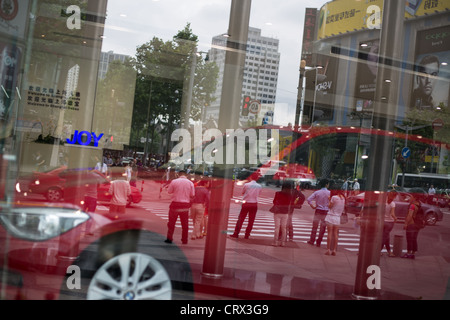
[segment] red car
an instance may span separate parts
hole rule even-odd
[[[432,199],[433,203],[441,208],[446,208],[450,207],[450,192],[447,190],[438,190],[436,194]]]
[[[118,299],[122,300],[145,299],[170,299],[173,287],[179,282],[192,283],[190,269],[183,252],[176,247],[160,246],[164,238],[159,233],[152,231],[152,223],[128,216],[118,220],[112,220],[102,215],[84,212],[73,206],[22,206],[7,209],[2,205],[0,209],[0,241],[5,244],[8,238],[8,246],[0,248],[0,262],[7,282],[1,282],[2,292],[2,299],[37,300],[70,299]],[[189,299],[189,288],[183,287],[186,295]],[[145,246],[139,245],[145,241]]]
[[[411,193],[398,192],[397,196],[394,200],[396,206],[395,210],[395,214],[400,221],[404,221],[408,213],[409,208],[410,204]],[[443,221],[443,213],[438,206],[421,201],[420,202],[425,214],[426,220],[427,225],[435,225],[439,221]],[[365,200],[365,194],[364,192],[355,196],[351,196],[347,198],[345,208],[346,212],[351,214],[360,215],[363,209]],[[417,194],[413,194],[417,200],[419,198]]]
[[[19,183],[16,189],[21,196],[29,196],[33,194],[38,194],[44,196],[48,201],[53,203],[62,202],[71,202],[69,198],[74,188],[79,194],[81,186],[88,183],[92,183],[91,181],[87,181],[84,175],[86,171],[82,170],[74,170],[68,169],[65,165],[45,172],[33,172],[31,176],[19,179]],[[99,171],[92,171],[99,176],[100,183],[98,186],[98,202],[109,202],[111,198],[109,191],[111,180]],[[139,203],[142,199],[142,194],[138,187],[131,186],[131,194],[128,200],[128,205]]]

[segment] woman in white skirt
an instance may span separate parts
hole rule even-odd
[[[328,234],[327,237],[327,248],[326,255],[336,255],[338,241],[340,220],[342,214],[344,210],[345,204],[345,198],[344,194],[342,190],[332,190],[328,213],[325,219]]]

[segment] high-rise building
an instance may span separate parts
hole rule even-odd
[[[249,30],[243,80],[242,93],[242,97],[247,96],[251,97],[251,100],[258,100],[262,105],[267,104],[271,105],[275,104],[277,88],[280,61],[279,44],[279,40],[274,38],[266,37],[261,35],[261,29],[250,27]],[[226,45],[227,39],[222,35],[212,38],[212,48],[209,57],[211,62],[215,62],[219,68],[219,77],[215,95],[216,99],[214,103],[206,109],[205,120],[213,119],[217,120],[219,115],[220,99],[221,95],[226,53],[223,49]],[[255,120],[259,115],[254,115]]]
[[[121,54],[114,53],[113,51],[110,51],[106,52],[101,52],[101,55],[99,65],[99,77],[100,79],[104,79],[108,70],[109,65],[112,61],[119,60],[123,63],[129,56]]]

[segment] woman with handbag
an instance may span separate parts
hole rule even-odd
[[[286,230],[288,218],[289,214],[293,212],[294,208],[294,203],[296,199],[296,194],[294,189],[294,185],[292,181],[284,181],[282,187],[281,191],[275,193],[275,196],[273,202],[273,206],[270,210],[273,214],[274,212],[275,230],[273,246],[285,246],[286,238]],[[280,239],[280,230],[281,232],[281,242]]]
[[[401,257],[404,258],[415,259],[415,254],[418,249],[418,234],[420,229],[417,226],[414,219],[419,211],[421,206],[420,201],[413,196],[411,196],[410,201],[410,205],[407,216],[406,216],[404,224],[404,230],[406,230],[407,249],[407,253]]]
[[[300,186],[296,183],[294,183],[294,189],[293,191],[295,195],[294,205],[294,209],[301,209],[304,202],[306,198],[300,190]],[[288,215],[288,217],[286,229],[286,237],[287,237],[289,241],[294,241],[294,237],[293,218],[293,209]]]
[[[205,216],[205,212],[209,205],[210,196],[208,186],[210,181],[204,180],[200,180],[195,187],[195,195],[191,203],[190,214],[193,224],[193,231],[191,236],[191,240],[199,239],[203,238],[203,223]]]
[[[395,212],[395,204],[394,200],[397,195],[397,191],[390,191],[387,195],[385,209],[384,224],[383,228],[382,245],[382,250],[385,246],[389,257],[395,257],[394,253],[391,251],[390,242],[390,234],[393,229],[395,223],[397,219]]]
[[[341,217],[343,214],[345,206],[345,198],[343,190],[332,190],[328,213],[325,219],[328,234],[327,237],[327,248],[326,255],[336,255],[338,241],[339,231],[339,226],[341,223]]]

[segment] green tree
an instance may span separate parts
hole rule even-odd
[[[158,135],[155,131],[159,127],[159,134],[169,141],[171,132],[182,122],[182,111],[186,108],[185,104],[187,95],[192,91],[192,101],[190,119],[199,120],[201,116],[202,108],[212,102],[212,94],[215,90],[217,80],[218,70],[216,66],[199,57],[197,50],[198,37],[193,35],[189,22],[184,29],[179,31],[174,37],[172,41],[165,41],[155,37],[150,41],[138,47],[133,62],[136,73],[136,87],[134,103],[132,132],[130,145],[135,145],[135,136],[145,127],[150,139]],[[194,79],[192,89],[189,84],[191,75],[194,75]],[[149,153],[157,150],[150,149]]]
[[[423,132],[414,132],[414,134],[420,134],[427,138],[432,139],[434,133],[434,138],[441,143],[450,144],[450,109],[442,103],[434,110],[429,110],[413,109],[408,111],[406,115],[404,122],[406,124],[410,123],[416,126],[419,125],[429,125],[428,129]],[[444,126],[439,130],[433,133],[432,125],[433,121],[437,119],[443,120]]]
[[[424,126],[421,128],[408,133],[435,141],[438,148],[445,148],[446,145],[450,144],[450,110],[442,103],[433,110],[421,109],[409,109],[402,124],[405,126],[416,127]],[[413,151],[410,159],[406,160],[399,156],[396,157],[403,172],[410,172],[417,173],[422,171],[431,172],[432,168],[430,160],[426,160],[426,153],[430,146],[427,144],[419,143],[415,143],[408,141],[408,145]],[[433,122],[439,118],[444,124],[440,130],[433,130]],[[399,150],[404,143],[402,140],[397,147]],[[436,170],[436,165],[432,167]],[[446,166],[447,162],[442,165]]]

